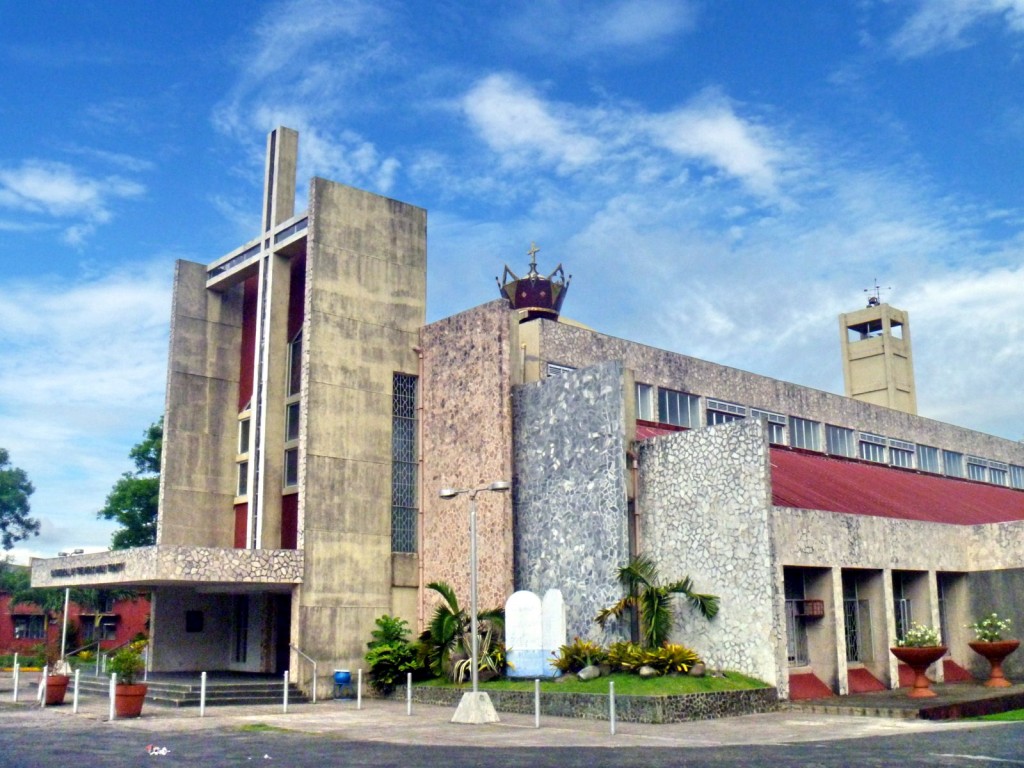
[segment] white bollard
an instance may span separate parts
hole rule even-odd
[[[205,715],[207,684],[207,671],[202,671],[201,676],[200,703],[200,717],[204,717]]]
[[[48,665],[44,665],[41,675],[41,677],[38,689],[38,699],[42,708],[45,708],[46,704],[47,687],[48,669],[49,669]]]
[[[540,728],[540,680],[535,678],[534,694],[535,716],[535,728]]]
[[[113,721],[116,719],[115,704],[117,677],[117,673],[112,673],[110,677],[109,694],[109,721]]]
[[[615,702],[614,681],[609,681],[609,696],[610,734],[615,736],[616,730],[616,713]]]
[[[74,675],[73,705],[72,713],[76,714],[79,712],[79,684],[80,670],[76,668]]]
[[[412,716],[412,672],[407,673],[407,697],[407,715]]]
[[[18,699],[20,676],[20,666],[17,659],[18,654],[15,654],[15,658],[13,676],[13,680],[14,686],[12,699],[14,703],[18,703]]]
[[[284,683],[283,704],[283,713],[287,713],[288,707],[288,695],[289,673],[286,669],[283,676]]]
[[[357,672],[357,710],[362,710],[362,669],[360,668]]]

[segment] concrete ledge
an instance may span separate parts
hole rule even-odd
[[[32,587],[93,587],[226,584],[232,584],[242,588],[246,585],[288,585],[301,583],[303,574],[303,552],[298,550],[209,548],[177,546],[151,546],[130,549],[86,554],[61,558],[33,559],[32,566]]]
[[[662,724],[736,716],[775,711],[779,709],[778,693],[776,688],[658,696],[616,695],[616,720],[624,722]],[[598,720],[607,720],[609,716],[608,694],[545,692],[541,694],[541,715]],[[492,691],[488,692],[495,709],[500,712],[530,714],[534,712],[534,691]],[[463,689],[426,686],[413,686],[413,700],[420,703],[456,707],[463,695]]]

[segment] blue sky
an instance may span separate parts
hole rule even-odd
[[[289,2],[0,2],[0,436],[0,442],[37,485],[32,512],[43,522],[43,534],[15,550],[16,557],[107,546],[112,527],[94,518],[113,482],[130,467],[128,451],[163,408],[171,275],[175,258],[209,262],[256,234],[266,131],[281,123],[300,130],[300,190],[314,174],[386,194],[429,209],[428,316],[433,320],[497,297],[494,279],[506,264],[521,272],[531,240],[538,242],[542,269],[561,261],[574,277],[564,313],[604,332],[826,390],[843,391],[836,315],[860,307],[877,277],[884,299],[911,312],[920,413],[1015,440],[1024,437],[1024,212],[1020,195],[1024,124],[1024,0],[806,0],[786,3],[727,0],[544,0],[502,3],[293,0]]]

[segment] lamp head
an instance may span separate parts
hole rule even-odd
[[[502,480],[493,482],[487,487],[487,490],[492,491],[498,491],[500,492],[509,491],[511,486],[510,482]]]
[[[451,488],[444,488],[439,491],[439,497],[443,499],[451,499],[458,495],[461,492],[457,489]]]

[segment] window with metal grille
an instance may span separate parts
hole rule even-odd
[[[817,451],[821,451],[821,441],[820,422],[789,416],[790,442],[791,447]]]
[[[1009,475],[1010,487],[1017,489],[1024,489],[1024,467],[1009,465]]]
[[[869,461],[880,463],[884,463],[886,458],[886,441],[884,437],[879,436],[867,433],[861,433],[859,441],[858,448],[860,458]]]
[[[913,468],[914,464],[915,448],[914,444],[899,440],[893,439],[889,439],[889,460],[891,465],[904,468]]]
[[[1008,485],[1008,465],[1002,462],[992,461],[988,462],[988,481],[993,484],[1004,486]]]
[[[395,373],[393,377],[392,422],[392,552],[417,552],[417,536],[416,523],[418,511],[417,502],[417,446],[416,442],[417,424],[416,404],[417,400],[417,376]]]
[[[786,419],[783,415],[759,409],[751,408],[750,411],[751,418],[756,419],[762,419],[765,421],[770,444],[785,445],[785,433]]]
[[[546,366],[547,376],[550,377],[562,376],[575,370],[575,368],[548,362]]]
[[[745,406],[718,400],[708,399],[706,412],[707,424],[710,426],[729,422],[745,418],[747,414],[747,410]]]
[[[690,428],[694,428],[700,426],[699,398],[697,396],[661,388],[658,392],[658,422]]]
[[[969,479],[979,481],[986,481],[988,468],[986,461],[977,457],[967,456],[967,475]]]

